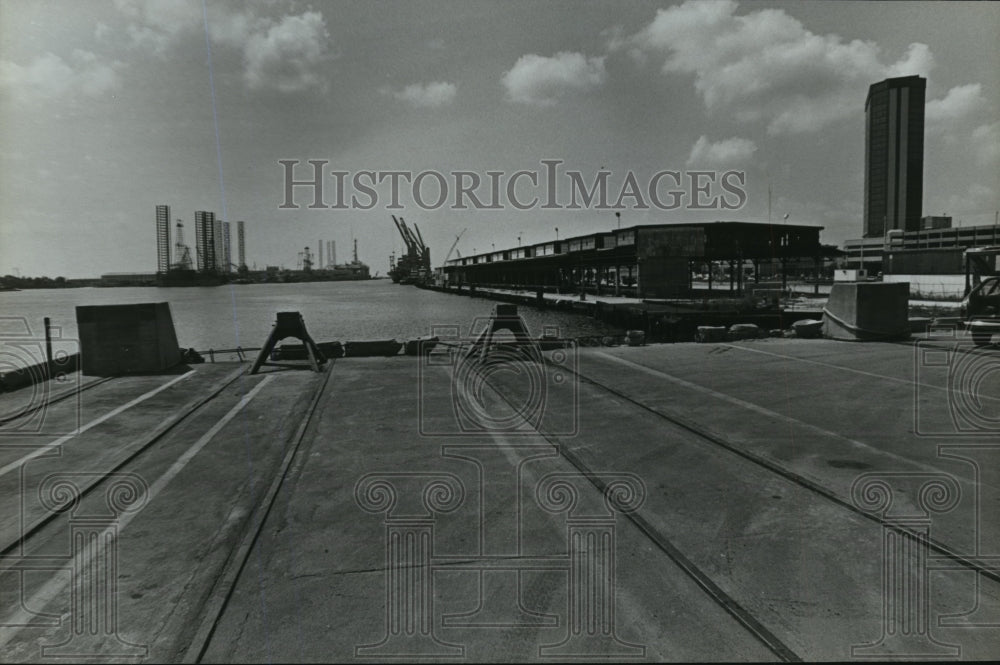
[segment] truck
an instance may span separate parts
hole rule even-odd
[[[967,331],[977,346],[986,346],[992,342],[993,335],[1000,332],[1000,246],[988,246],[967,248],[963,254],[965,269],[965,286],[964,295],[961,305],[961,314]]]

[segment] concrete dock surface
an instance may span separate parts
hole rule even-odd
[[[955,338],[871,344],[773,338],[730,343],[559,349],[545,352],[545,361],[466,362],[463,347],[440,347],[425,357],[335,359],[322,374],[285,367],[246,377],[240,364],[199,365],[172,374],[105,381],[48,407],[40,433],[9,432],[0,442],[3,487],[0,651],[4,661],[93,660],[216,662],[477,661],[726,661],[918,659],[985,660],[1000,656],[1000,435],[1000,355]],[[134,488],[124,499],[111,488],[118,481]]]

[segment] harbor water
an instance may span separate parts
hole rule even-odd
[[[460,326],[460,335],[467,335],[477,318],[488,317],[496,303],[487,299],[443,294],[381,280],[359,281],[228,285],[217,287],[165,288],[160,287],[37,289],[0,293],[0,318],[25,317],[35,337],[43,335],[43,317],[50,317],[52,326],[59,327],[64,338],[76,338],[75,306],[84,305],[121,304],[167,301],[170,306],[180,346],[198,350],[259,347],[266,339],[278,311],[299,311],[304,317],[308,331],[316,341],[402,339],[431,334],[437,326]],[[521,307],[520,311],[533,337],[541,334],[547,326],[555,326],[561,336],[573,337],[622,334],[621,330],[589,317],[569,312]]]

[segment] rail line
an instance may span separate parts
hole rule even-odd
[[[335,361],[331,360],[323,367],[324,377],[316,389],[308,406],[302,417],[279,467],[264,496],[256,507],[244,530],[240,543],[233,551],[216,580],[207,600],[201,607],[194,632],[182,654],[181,663],[197,663],[201,661],[236,588],[237,584],[276,500],[279,492],[288,476],[292,462],[298,452],[329,383]]]
[[[732,617],[749,633],[762,644],[781,662],[800,662],[804,660],[754,616],[752,612],[743,606],[712,580],[711,576],[680,551],[682,550],[661,533],[636,511],[624,513],[625,518],[631,522],[662,552],[704,591],[712,601]],[[596,474],[574,453],[561,443],[558,437],[536,430],[538,434],[558,450],[561,456],[574,467],[602,494],[606,491],[606,483]],[[518,406],[493,385],[490,391],[517,411]],[[586,378],[577,373],[580,378]]]
[[[869,520],[919,542],[927,543],[930,548],[963,569],[974,571],[992,580],[1000,582],[1000,572],[982,564],[976,559],[961,555],[939,541],[883,519],[877,515],[864,511],[821,485],[791,470],[761,456],[755,454],[685,418],[664,413],[623,392],[578,371],[561,366],[562,371],[569,370],[580,380],[660,419],[693,434],[701,440],[779,476],[797,486]],[[652,524],[637,512],[624,514],[645,536],[699,586],[712,600],[729,614],[781,661],[800,662],[802,658],[758,620],[753,614],[718,586],[707,573],[690,559]],[[596,489],[603,492],[606,483],[585,464],[579,456],[562,444],[557,436],[538,430],[539,435],[559,450],[563,458],[587,478]],[[492,392],[514,409],[518,406],[493,386]]]
[[[579,379],[657,417],[685,430],[713,445],[754,464],[855,514],[920,542],[926,542],[934,551],[967,569],[978,573],[996,582],[1000,582],[1000,571],[982,564],[974,558],[961,555],[936,539],[886,520],[873,513],[867,512],[818,483],[764,457],[756,454],[702,427],[693,421],[677,415],[667,414],[591,377],[578,372],[574,372]],[[552,439],[542,434],[548,441]]]
[[[173,661],[198,662],[203,655],[234,590],[284,481],[288,475],[290,466],[318,407],[331,375],[330,363],[325,370],[325,375],[314,392],[268,489],[261,499],[253,502],[236,546],[229,551],[213,581],[210,590],[199,603],[190,617],[172,621],[179,637]],[[108,478],[126,468],[158,441],[190,418],[204,406],[214,400],[237,380],[246,375],[246,367],[240,366],[237,370],[225,375],[207,393],[188,402],[147,436],[139,446],[85,485],[80,486],[79,501],[98,490]],[[3,545],[0,551],[0,571],[31,568],[31,562],[25,559],[29,545],[61,513],[50,512],[24,529],[20,536]],[[203,435],[201,439],[178,460],[157,483],[163,485],[221,429],[223,425],[273,377],[267,375],[226,416]],[[50,582],[37,593],[39,603],[48,602],[56,582]],[[158,489],[158,484],[149,487],[151,492]]]
[[[98,477],[80,487],[80,500],[91,493],[111,475],[120,471],[201,407],[213,399],[244,374],[245,370],[241,369],[226,376],[206,395],[198,397],[188,402],[171,417],[147,435],[144,441],[137,448],[120,460]],[[0,546],[0,560],[23,556],[25,543],[61,514],[48,511],[45,516],[22,528],[20,536]]]
[[[15,414],[0,417],[0,426],[5,425],[10,422],[23,418],[69,398],[80,394],[92,388],[110,381],[113,377],[104,377],[70,390],[63,391],[56,395],[52,395],[40,404],[28,406],[23,410]]]

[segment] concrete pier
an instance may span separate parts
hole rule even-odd
[[[84,660],[231,661],[540,660],[748,661],[858,659],[992,659],[1000,655],[997,510],[1000,506],[1000,452],[995,429],[1000,402],[994,350],[974,350],[954,339],[868,344],[774,338],[722,343],[548,350],[544,364],[509,362],[477,374],[444,345],[429,356],[335,359],[323,374],[275,367],[255,377],[239,374],[247,365],[204,365],[172,375],[112,379],[49,407],[50,438],[11,434],[3,450],[3,623],[0,644],[7,661],[41,662],[69,652]],[[97,570],[102,559],[66,546],[88,527],[116,552],[115,568]],[[74,588],[103,589],[104,622],[93,623]],[[105,501],[115,481],[132,483],[131,503]],[[94,486],[74,505],[65,488]],[[79,586],[79,579],[115,579],[117,585]],[[80,433],[60,441],[78,420]]]

